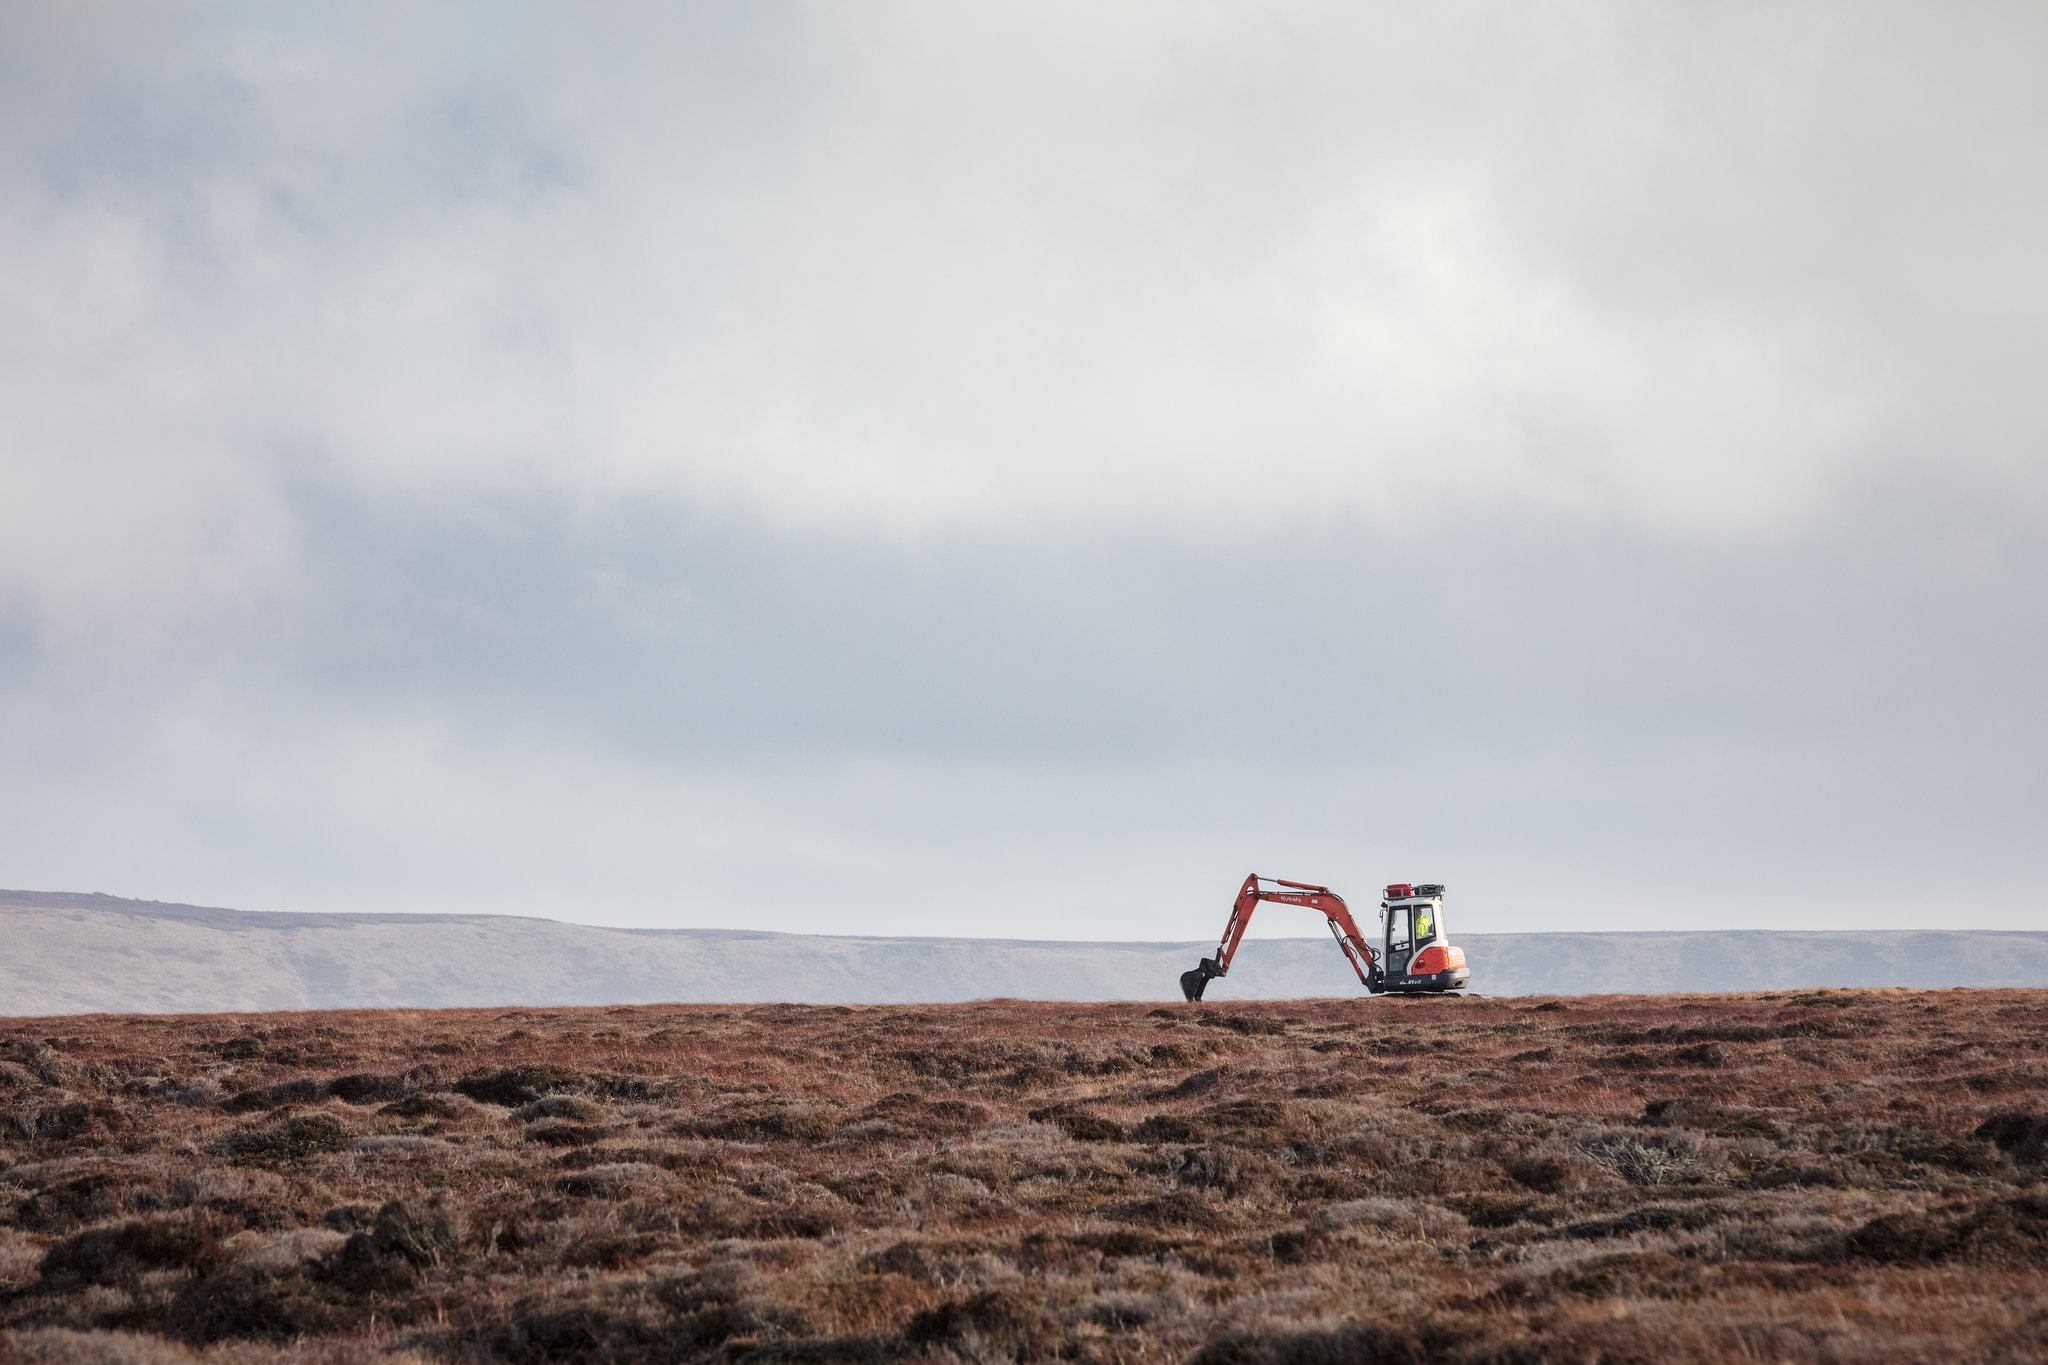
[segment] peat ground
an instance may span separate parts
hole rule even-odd
[[[2048,1350],[2048,991],[1880,991],[1708,996],[1302,1001],[1166,1007],[1003,1002],[919,1007],[673,1006],[0,1019],[0,1361],[897,1361],[1504,1362],[2041,1360]]]

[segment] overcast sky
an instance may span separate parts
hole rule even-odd
[[[287,910],[501,911],[616,924],[1085,938],[1207,938],[1246,871],[1331,883],[1361,905],[1389,879],[1447,882],[1453,929],[2043,927],[2048,907],[2048,8],[2032,4],[930,4],[97,6],[15,0],[0,24],[0,885]],[[1320,932],[1271,909],[1267,932]]]

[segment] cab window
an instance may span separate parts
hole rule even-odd
[[[1417,943],[1425,943],[1435,935],[1435,923],[1432,910],[1427,907],[1418,907],[1415,912],[1415,931],[1414,938]]]
[[[1386,943],[1390,950],[1406,947],[1411,942],[1409,930],[1410,912],[1407,907],[1399,907],[1388,910],[1387,933]]]

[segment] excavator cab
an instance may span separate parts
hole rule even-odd
[[[1439,884],[1389,884],[1381,905],[1384,953],[1384,990],[1395,992],[1438,992],[1464,989],[1470,976],[1463,950],[1449,943],[1443,917],[1443,886]]]

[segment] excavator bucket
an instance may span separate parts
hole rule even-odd
[[[1186,1001],[1193,1002],[1201,1000],[1208,981],[1223,974],[1213,959],[1203,958],[1197,968],[1181,974],[1180,982]]]

